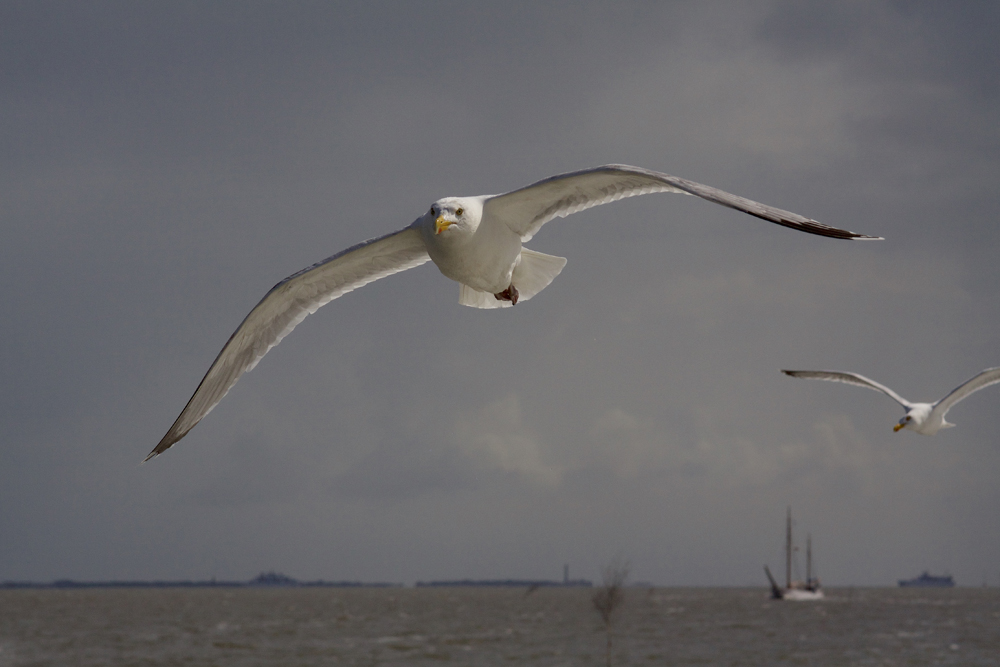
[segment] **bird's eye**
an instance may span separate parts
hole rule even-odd
[[[909,416],[907,416],[905,417],[906,421],[912,420],[911,419],[911,417]]]
[[[434,213],[434,207],[432,206],[429,211],[429,212],[432,216]]]
[[[464,213],[464,209],[462,208],[458,208],[456,211],[456,215],[458,216],[462,216]]]

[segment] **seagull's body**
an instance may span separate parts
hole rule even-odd
[[[800,371],[782,370],[784,374],[794,377],[839,382],[867,388],[884,393],[904,407],[906,414],[894,427],[894,431],[908,429],[924,435],[935,435],[940,429],[955,426],[945,420],[945,415],[957,403],[971,394],[990,385],[1000,383],[1000,367],[985,369],[971,378],[944,397],[933,403],[921,403],[908,401],[889,388],[859,374],[839,371]]]
[[[432,260],[443,274],[460,284],[459,303],[478,308],[508,307],[533,297],[559,274],[567,260],[532,251],[522,246],[549,220],[630,196],[666,192],[691,194],[772,222],[810,233],[840,239],[878,239],[831,227],[799,215],[755,202],[701,184],[653,171],[622,165],[606,166],[559,175],[504,194],[439,199],[428,211],[404,229],[359,244],[288,277],[269,291],[238,327],[219,354],[181,414],[147,458],[159,455],[179,440],[216,406],[243,373],[252,369],[265,354],[307,316],[330,301],[368,283]]]

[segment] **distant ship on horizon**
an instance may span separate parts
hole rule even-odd
[[[938,576],[930,575],[928,571],[924,571],[920,576],[912,579],[904,580],[898,580],[899,587],[954,587],[955,583],[951,575]]]

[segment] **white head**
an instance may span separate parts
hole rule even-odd
[[[479,198],[471,197],[446,197],[435,202],[425,216],[425,225],[428,232],[441,239],[469,235],[475,232],[479,225],[482,214],[482,202]]]
[[[942,424],[934,424],[929,422],[929,418],[933,409],[933,405],[926,403],[915,403],[908,409],[906,415],[892,428],[896,432],[904,428],[923,434],[930,435],[937,432],[942,426]]]

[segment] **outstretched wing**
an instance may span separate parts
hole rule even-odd
[[[782,370],[783,373],[792,377],[833,381],[867,388],[884,393],[899,403],[905,408],[909,409],[913,404],[901,397],[892,390],[885,386],[859,374],[849,372],[831,371],[804,371]]]
[[[983,370],[975,376],[956,388],[946,396],[935,403],[933,410],[940,413],[943,418],[950,408],[963,399],[973,393],[990,385],[1000,383],[1000,367],[996,367]]]
[[[183,410],[165,435],[145,460],[160,454],[182,438],[219,403],[244,372],[252,369],[266,353],[308,316],[327,303],[359,287],[384,277],[425,263],[429,258],[418,227],[411,226],[403,230],[358,244],[290,276],[273,287],[246,317],[226,343]]]
[[[586,170],[557,175],[517,190],[488,198],[484,205],[484,220],[495,218],[505,223],[526,242],[547,222],[556,217],[565,217],[573,213],[628,197],[646,194],[666,192],[690,194],[749,214],[771,222],[814,234],[841,239],[881,239],[828,226],[808,218],[731,194],[715,188],[666,174],[627,165],[607,165]]]

